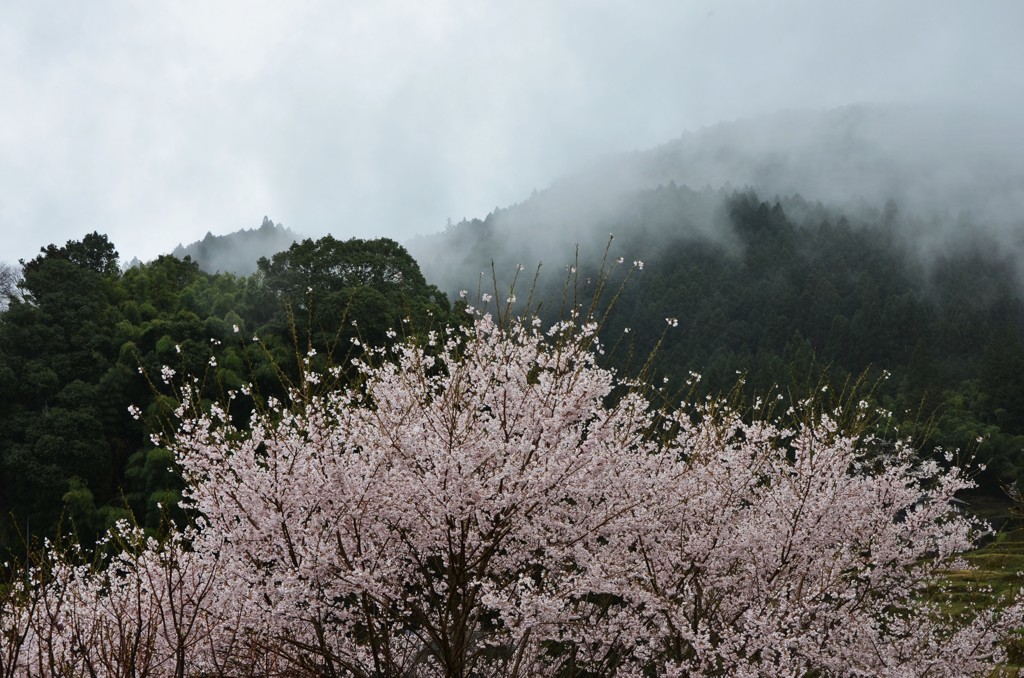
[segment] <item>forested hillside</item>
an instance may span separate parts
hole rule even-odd
[[[281,397],[288,384],[299,384],[300,359],[311,359],[317,368],[341,364],[362,351],[359,345],[384,343],[389,328],[407,334],[450,321],[448,299],[423,279],[415,262],[399,244],[389,240],[306,240],[260,263],[253,276],[204,273],[194,261],[165,256],[122,272],[116,248],[104,235],[93,233],[59,247],[52,244],[23,266],[21,289],[0,317],[0,528],[0,550],[17,549],[28,537],[52,536],[62,515],[65,529],[76,528],[86,543],[117,519],[133,515],[143,526],[157,526],[163,510],[176,511],[181,486],[168,451],[154,446],[150,438],[170,423],[176,396],[161,378],[165,366],[179,375],[194,375],[208,397],[218,398],[233,392],[239,407],[251,406],[254,398]],[[257,389],[243,394],[240,387],[251,380]]]
[[[862,376],[875,386],[873,404],[893,413],[893,424],[925,446],[974,451],[991,466],[982,480],[992,492],[1024,475],[1024,315],[1021,264],[1024,259],[1024,172],[1014,145],[1018,123],[951,109],[852,106],[822,112],[796,111],[723,123],[684,135],[655,148],[604,157],[514,205],[409,243],[428,278],[451,294],[466,289],[473,298],[480,290],[503,299],[519,264],[529,273],[543,263],[534,300],[543,299],[548,319],[558,315],[567,280],[572,294],[586,300],[595,287],[606,242],[614,234],[606,268],[617,259],[646,262],[624,289],[603,333],[607,344],[619,346],[607,360],[621,369],[634,368],[659,341],[670,317],[678,320],[660,345],[655,369],[679,389],[698,372],[703,392],[729,391],[742,373],[751,399],[774,389],[837,388]],[[518,297],[525,298],[531,275],[520,274]]]
[[[450,227],[444,234],[412,243],[433,279],[452,293],[465,288],[473,298],[481,290],[502,300],[519,264],[527,268],[517,284],[519,298],[527,298],[532,270],[543,260],[533,301],[542,300],[547,318],[558,317],[568,283],[570,296],[588,301],[601,275],[600,262],[610,232],[615,236],[605,264],[615,288],[618,260],[645,262],[622,291],[603,331],[606,343],[617,348],[606,359],[617,368],[634,370],[660,340],[655,369],[679,389],[698,372],[701,392],[729,392],[742,373],[751,400],[777,388],[794,394],[812,388],[837,388],[862,378],[874,387],[872,403],[893,413],[892,424],[924,447],[974,453],[990,467],[981,482],[993,492],[1024,475],[1024,306],[1017,250],[1006,246],[997,231],[964,224],[961,229],[904,212],[894,201],[875,206],[864,203],[847,212],[796,196],[766,199],[751,190],[695,190],[673,184],[618,194],[598,193],[588,202],[583,185],[553,188],[511,208]],[[918,235],[942,227],[941,248]],[[667,317],[679,322],[664,335]]]

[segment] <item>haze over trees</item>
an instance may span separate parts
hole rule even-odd
[[[878,675],[983,673],[1002,658],[1005,634],[1024,623],[1019,602],[957,614],[939,581],[986,527],[952,506],[977,481],[990,495],[1024,478],[1024,303],[1015,222],[1012,166],[990,166],[975,193],[930,166],[927,179],[950,190],[930,194],[860,134],[882,126],[877,112],[846,108],[817,117],[794,114],[718,128],[653,150],[606,160],[512,206],[411,243],[412,255],[395,241],[319,238],[263,250],[292,233],[265,219],[261,229],[195,243],[198,260],[167,256],[123,270],[115,245],[99,232],[47,248],[17,269],[0,269],[0,494],[0,563],[0,676],[32,669],[43,675],[147,669],[157,675],[186,675],[186,668],[233,675],[610,675]],[[218,272],[226,249],[254,256],[249,274]],[[769,130],[804,128],[782,154]],[[31,552],[43,537],[62,539],[44,558]]]
[[[281,225],[275,223],[265,216],[260,227],[251,229],[245,229],[223,236],[216,236],[208,232],[204,238],[186,246],[179,244],[170,254],[179,259],[189,258],[197,263],[202,270],[212,273],[232,273],[236,275],[252,275],[256,270],[256,263],[260,257],[268,256],[287,249],[300,238],[296,233]]]
[[[1024,388],[1019,366],[1024,358],[1020,233],[1024,209],[1015,181],[1024,175],[1018,157],[998,147],[998,129],[975,129],[950,114],[851,107],[823,113],[791,113],[721,125],[647,151],[607,158],[522,202],[409,243],[428,277],[449,292],[503,294],[520,264],[530,270],[543,261],[534,299],[544,299],[541,315],[557,316],[569,268],[581,299],[592,293],[609,233],[615,235],[608,259],[644,260],[645,271],[632,277],[609,319],[603,336],[610,346],[620,346],[607,363],[623,369],[661,341],[656,369],[680,388],[694,371],[709,394],[729,391],[743,372],[751,395],[777,387],[798,392],[825,383],[837,387],[864,374],[875,384],[877,403],[894,414],[892,424],[931,447],[977,451],[993,471],[982,479],[991,491],[1022,476]],[[661,340],[662,321],[677,317],[681,328]],[[794,191],[812,185],[830,200]],[[709,180],[735,182],[711,189]],[[988,141],[974,148],[968,141],[980,137]]]

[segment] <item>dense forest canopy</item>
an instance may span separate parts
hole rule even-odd
[[[289,384],[298,383],[299,354],[316,353],[318,367],[359,354],[362,342],[380,342],[389,328],[408,332],[450,322],[447,297],[425,282],[414,260],[396,242],[324,239],[299,243],[261,263],[260,271],[250,276],[203,272],[195,261],[167,256],[121,271],[115,245],[98,232],[60,246],[50,245],[22,266],[23,280],[0,318],[0,514],[0,549],[12,549],[31,536],[52,535],[63,517],[65,530],[75,528],[86,543],[118,519],[131,516],[151,528],[159,524],[163,510],[176,511],[181,485],[168,451],[155,446],[149,437],[169,424],[175,396],[161,378],[165,366],[179,375],[194,375],[210,397],[219,397],[252,381],[261,397],[281,396]],[[299,268],[324,284],[293,290],[289,282]],[[338,266],[358,267],[360,275],[329,283],[329,271]],[[258,396],[238,394],[239,406]]]

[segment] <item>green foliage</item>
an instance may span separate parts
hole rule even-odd
[[[390,239],[340,241],[328,236],[317,240],[305,240],[270,258],[261,258],[258,263],[263,286],[273,300],[269,305],[280,309],[267,323],[280,336],[292,328],[295,332],[294,341],[303,353],[310,348],[327,355],[338,365],[350,354],[354,338],[363,344],[382,345],[388,341],[387,330],[410,331],[415,328],[426,328],[444,323],[449,313],[448,298],[434,286],[427,284],[416,262],[402,246]]]
[[[0,552],[21,548],[23,534],[30,530],[34,539],[72,528],[85,546],[118,519],[130,517],[154,531],[168,515],[180,518],[181,480],[167,451],[153,446],[149,437],[173,424],[176,401],[171,385],[162,380],[163,368],[199,378],[205,396],[216,401],[251,380],[265,396],[282,396],[289,383],[295,383],[305,351],[316,345],[328,359],[347,355],[353,338],[371,337],[374,342],[386,341],[389,328],[401,331],[404,317],[423,329],[449,320],[446,297],[425,282],[415,261],[394,241],[335,241],[330,238],[296,247],[270,261],[266,270],[248,277],[205,273],[195,262],[164,256],[120,273],[116,251],[104,236],[94,233],[60,247],[51,245],[23,266],[22,295],[13,297],[0,315]],[[315,293],[292,293],[298,270],[316,280]],[[129,413],[129,407],[138,408],[138,420]]]
[[[68,241],[62,248],[52,244],[40,250],[40,255],[26,263],[22,261],[26,282],[30,273],[34,273],[48,262],[64,260],[79,268],[105,276],[116,277],[119,273],[118,254],[114,246],[105,235],[94,232],[84,236],[81,241]]]
[[[94,498],[93,494],[83,480],[77,477],[72,477],[68,483],[68,490],[63,496],[63,509],[65,518],[70,521],[76,532],[87,534],[93,534],[97,532],[96,518],[97,516]]]
[[[681,240],[653,248],[645,274],[625,290],[611,326],[613,332],[631,325],[637,345],[652,346],[660,329],[651,320],[671,316],[680,318],[679,331],[669,332],[661,346],[658,366],[671,383],[682,383],[691,370],[705,375],[701,385],[711,393],[728,389],[737,369],[746,374],[751,392],[764,394],[777,385],[790,390],[795,376],[816,369],[828,383],[842,384],[853,375],[891,373],[877,391],[878,400],[893,412],[899,429],[918,434],[925,449],[961,450],[960,459],[974,452],[993,468],[981,478],[994,491],[999,483],[1024,479],[1024,365],[1022,285],[1013,263],[1001,259],[994,244],[977,242],[933,260],[921,258],[893,230],[876,222],[832,221],[809,215],[797,200],[788,205],[802,220],[788,218],[785,202],[765,203],[750,194],[737,194],[730,200],[730,215],[739,246]]]

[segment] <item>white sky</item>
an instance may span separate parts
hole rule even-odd
[[[789,108],[827,108],[853,103],[966,103],[1008,112],[1020,111],[1024,101],[1024,3],[1019,0],[868,0],[854,3],[813,0],[409,0],[293,0],[278,3],[225,0],[1,0],[0,22],[0,262],[32,257],[39,247],[98,231],[108,234],[124,258],[148,259],[205,235],[258,226],[264,215],[308,235],[406,238],[516,202],[596,155],[656,145],[702,125]]]

